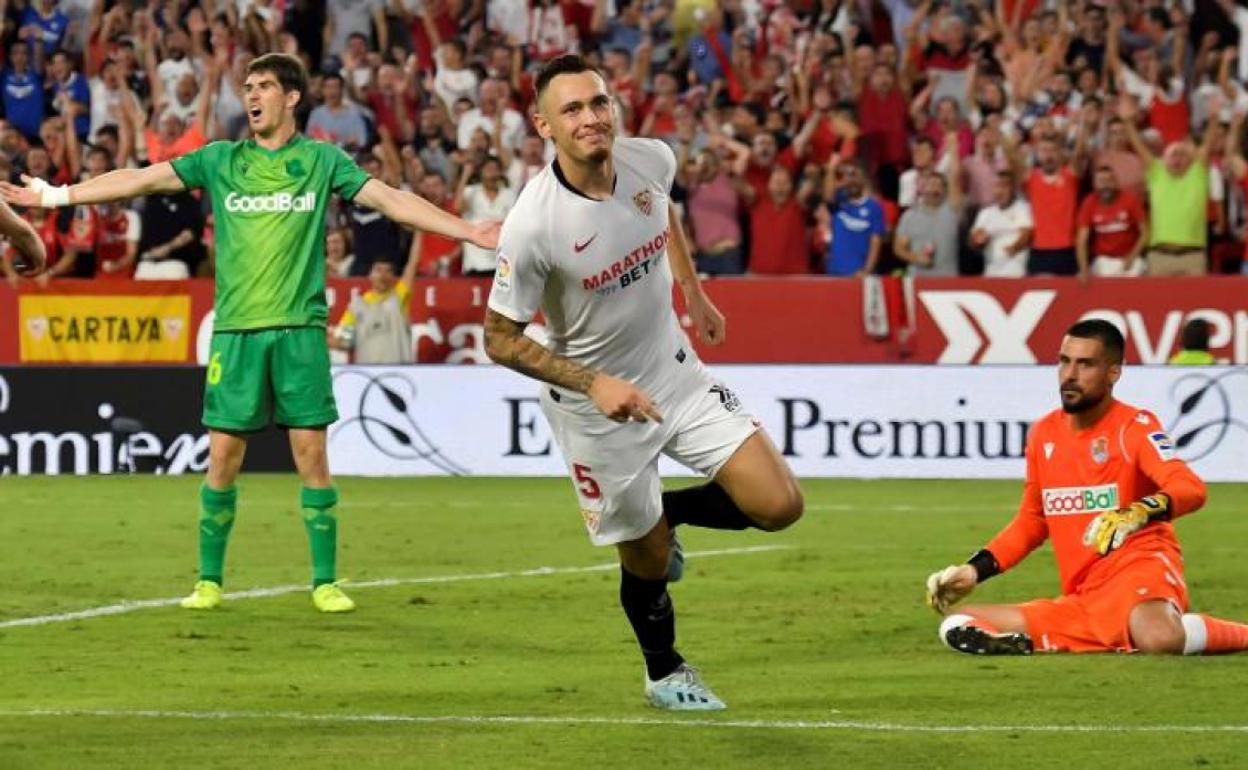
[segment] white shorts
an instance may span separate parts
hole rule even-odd
[[[752,434],[761,428],[761,422],[745,411],[734,393],[704,371],[692,381],[675,408],[659,405],[665,422],[616,423],[600,413],[587,397],[545,387],[541,399],[542,407],[567,465],[591,541],[596,545],[607,545],[639,539],[654,528],[662,514],[661,485],[658,469],[659,455],[665,455],[708,477],[713,477]]]
[[[1090,271],[1093,276],[1104,277],[1134,277],[1143,275],[1147,270],[1146,260],[1142,258],[1135,260],[1130,273],[1125,268],[1126,262],[1125,258],[1102,256],[1097,256],[1092,260]]]

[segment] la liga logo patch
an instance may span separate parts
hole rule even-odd
[[[510,277],[512,273],[512,266],[510,260],[500,253],[497,258],[495,277],[495,284],[501,289],[506,290],[510,288]]]
[[[1169,461],[1176,457],[1174,444],[1167,433],[1160,431],[1148,434],[1148,440],[1163,461]]]

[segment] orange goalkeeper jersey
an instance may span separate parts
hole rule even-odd
[[[1099,575],[1113,568],[1116,553],[1163,549],[1177,555],[1180,547],[1171,522],[1153,522],[1129,537],[1117,552],[1101,558],[1092,547],[1082,544],[1086,525],[1100,512],[1125,509],[1131,502],[1159,491],[1170,497],[1171,518],[1195,511],[1203,505],[1206,494],[1204,484],[1175,453],[1174,445],[1156,417],[1149,412],[1115,401],[1103,417],[1091,428],[1076,431],[1069,416],[1058,408],[1031,426],[1026,447],[1026,479],[1019,513],[987,546],[1004,572],[1048,539],[1052,540],[1064,594],[1076,593],[1085,582],[1096,583]]]

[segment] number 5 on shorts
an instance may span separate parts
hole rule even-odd
[[[207,383],[210,385],[216,385],[221,381],[222,375],[222,367],[220,362],[221,352],[219,351],[212,354],[207,370]]]
[[[589,475],[592,471],[591,467],[574,462],[572,467],[578,490],[585,499],[592,500],[600,499],[602,495],[600,487],[596,480]]]

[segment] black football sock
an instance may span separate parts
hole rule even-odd
[[[667,580],[644,580],[621,568],[620,601],[637,638],[645,660],[648,676],[651,681],[656,681],[672,673],[684,660],[674,649],[675,633],[674,609],[667,588]]]
[[[733,501],[722,487],[714,482],[703,485],[662,493],[663,512],[670,528],[684,523],[699,527],[728,530],[740,530],[758,527]]]

